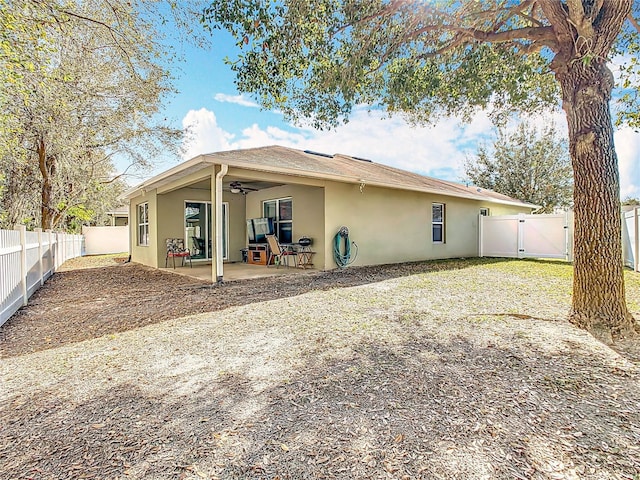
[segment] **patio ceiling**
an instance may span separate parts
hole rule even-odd
[[[225,176],[223,184],[223,190],[228,192],[230,189],[230,184],[234,182],[240,182],[244,188],[255,191],[280,186],[284,184],[265,181],[255,180],[233,176]],[[197,189],[210,190],[211,186],[211,180],[205,179],[188,186],[190,188]]]

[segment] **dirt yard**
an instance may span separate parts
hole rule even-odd
[[[614,351],[566,322],[571,286],[571,267],[557,262],[462,260],[380,267],[242,281],[211,286],[180,276],[106,258],[88,258],[71,261],[31,298],[31,302],[0,329],[0,479],[305,479],[414,479],[640,479],[640,360],[637,340],[619,343]],[[637,318],[640,314],[640,275],[627,273],[628,301]]]

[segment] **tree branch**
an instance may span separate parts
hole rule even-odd
[[[634,18],[632,14],[628,14],[627,18],[632,25],[636,30],[639,34],[640,32],[640,25],[636,19]]]

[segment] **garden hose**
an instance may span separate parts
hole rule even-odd
[[[339,268],[344,268],[354,262],[357,256],[358,250],[358,245],[350,240],[348,228],[346,226],[342,226],[338,232],[334,237],[334,259]],[[353,256],[352,255],[352,244],[355,249]],[[342,244],[344,244],[344,248],[342,248]]]

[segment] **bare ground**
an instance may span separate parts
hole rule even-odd
[[[33,297],[31,303],[0,329],[0,478],[142,478],[146,479],[249,478],[363,478],[640,479],[640,367],[637,339],[618,344],[618,353],[565,322],[571,287],[570,266],[552,262],[465,260],[379,267],[236,282],[213,288],[184,277],[132,265],[99,266],[100,259],[78,259],[74,267],[93,261],[92,269],[76,269],[58,273]],[[638,317],[640,298],[640,279],[632,272],[626,280],[630,306]]]

